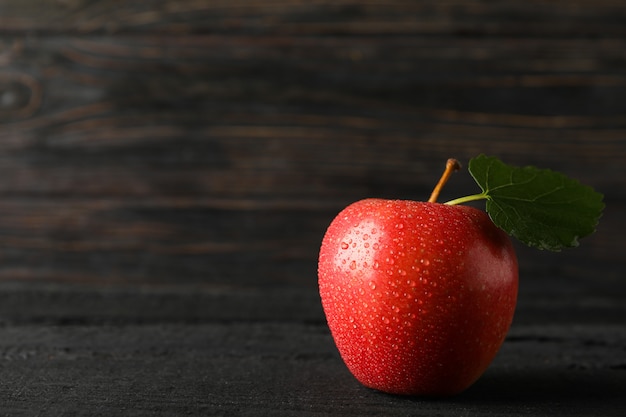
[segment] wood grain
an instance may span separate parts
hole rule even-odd
[[[408,415],[419,409],[420,415],[435,416],[461,410],[476,415],[584,415],[622,416],[626,408],[620,399],[626,378],[617,368],[624,366],[624,328],[615,326],[571,327],[536,326],[519,328],[511,334],[504,348],[484,377],[466,392],[451,399],[417,399],[382,394],[359,385],[345,369],[324,326],[298,323],[246,323],[234,324],[113,326],[87,327],[24,327],[0,329],[0,359],[4,376],[0,384],[4,411],[13,415],[25,415],[44,408],[49,415],[102,415],[122,413],[128,415],[208,415],[307,415],[340,413],[344,415]],[[598,344],[593,341],[608,334],[613,335],[606,343]]]
[[[510,0],[494,3],[487,0],[446,0],[435,2],[417,2],[398,0],[382,1],[378,0],[362,1],[350,0],[328,1],[278,0],[270,2],[257,0],[180,1],[154,0],[139,2],[93,2],[78,0],[61,0],[53,2],[5,0],[2,4],[0,25],[5,31],[26,32],[24,31],[93,33],[148,32],[171,33],[286,33],[292,35],[335,35],[352,34],[367,35],[414,34],[455,35],[542,36],[623,36],[625,32],[623,22],[626,12],[623,2],[614,0],[586,0],[577,2],[532,0],[522,3]]]
[[[621,278],[625,195],[622,164],[626,157],[626,38],[623,33],[624,6],[621,2],[500,2],[497,6],[487,2],[277,2],[68,2],[4,1],[0,8],[0,279],[5,282],[56,283],[100,286],[158,286],[261,288],[268,286],[314,288],[317,251],[327,223],[348,203],[366,197],[426,199],[439,176],[445,160],[452,155],[464,162],[481,152],[498,155],[507,162],[559,169],[606,194],[607,209],[596,234],[583,241],[581,249],[554,255],[519,248],[522,278],[531,282],[552,274],[574,283],[579,295],[587,288],[607,289]],[[441,195],[443,200],[476,191],[467,172],[456,175]],[[603,270],[603,281],[596,283],[596,270]]]

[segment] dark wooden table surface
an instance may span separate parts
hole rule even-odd
[[[340,1],[259,0],[167,1],[0,0],[0,415],[293,415],[626,416],[626,287],[624,247],[626,200],[626,2],[613,0],[549,1],[530,0]],[[449,399],[431,400],[386,395],[361,387],[344,368],[326,326],[317,293],[316,256],[324,230],[335,214],[348,203],[366,197],[426,199],[449,156],[466,161],[480,152],[498,156],[510,163],[557,169],[603,192],[607,206],[597,233],[582,241],[580,249],[548,254],[519,246],[521,285],[516,318],[501,351],[485,375],[465,393]],[[455,175],[441,198],[472,194],[474,186],[467,172]]]

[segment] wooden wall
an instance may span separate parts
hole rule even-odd
[[[517,1],[455,0],[432,1],[282,0],[150,1],[4,0],[0,2],[0,280],[5,288],[69,284],[93,288],[166,288],[239,293],[262,288],[315,294],[317,249],[328,222],[348,203],[367,196],[426,199],[449,156],[465,161],[480,153],[500,156],[506,162],[559,169],[606,194],[607,210],[597,233],[575,250],[552,255],[519,247],[523,282],[532,283],[535,275],[554,275],[565,291],[621,298],[610,290],[623,275],[626,138],[626,2],[609,0],[557,1]],[[456,174],[443,193],[442,200],[476,192],[468,173]],[[525,291],[541,297],[541,286],[523,286]]]

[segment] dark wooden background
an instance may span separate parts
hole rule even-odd
[[[546,1],[439,0],[321,1],[280,0],[148,1],[0,0],[0,411],[6,415],[225,414],[367,414],[483,415],[624,415],[626,386],[626,290],[623,236],[626,222],[626,2],[616,0]],[[335,214],[348,203],[366,197],[427,199],[449,156],[465,162],[480,153],[498,156],[510,163],[556,169],[604,192],[607,208],[597,231],[577,249],[554,254],[518,247],[521,275],[519,308],[512,330],[498,359],[477,385],[456,399],[436,402],[386,396],[360,387],[344,369],[328,333],[317,295],[316,256],[324,230]],[[442,200],[477,192],[467,172],[456,174],[443,192]]]

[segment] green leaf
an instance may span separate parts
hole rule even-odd
[[[483,191],[481,196],[487,199],[486,210],[493,222],[504,231],[530,246],[549,250],[558,251],[566,247],[578,246],[578,239],[593,233],[604,208],[603,195],[584,185],[560,173],[530,166],[520,168],[507,165],[496,158],[481,155],[469,161],[469,171]]]

